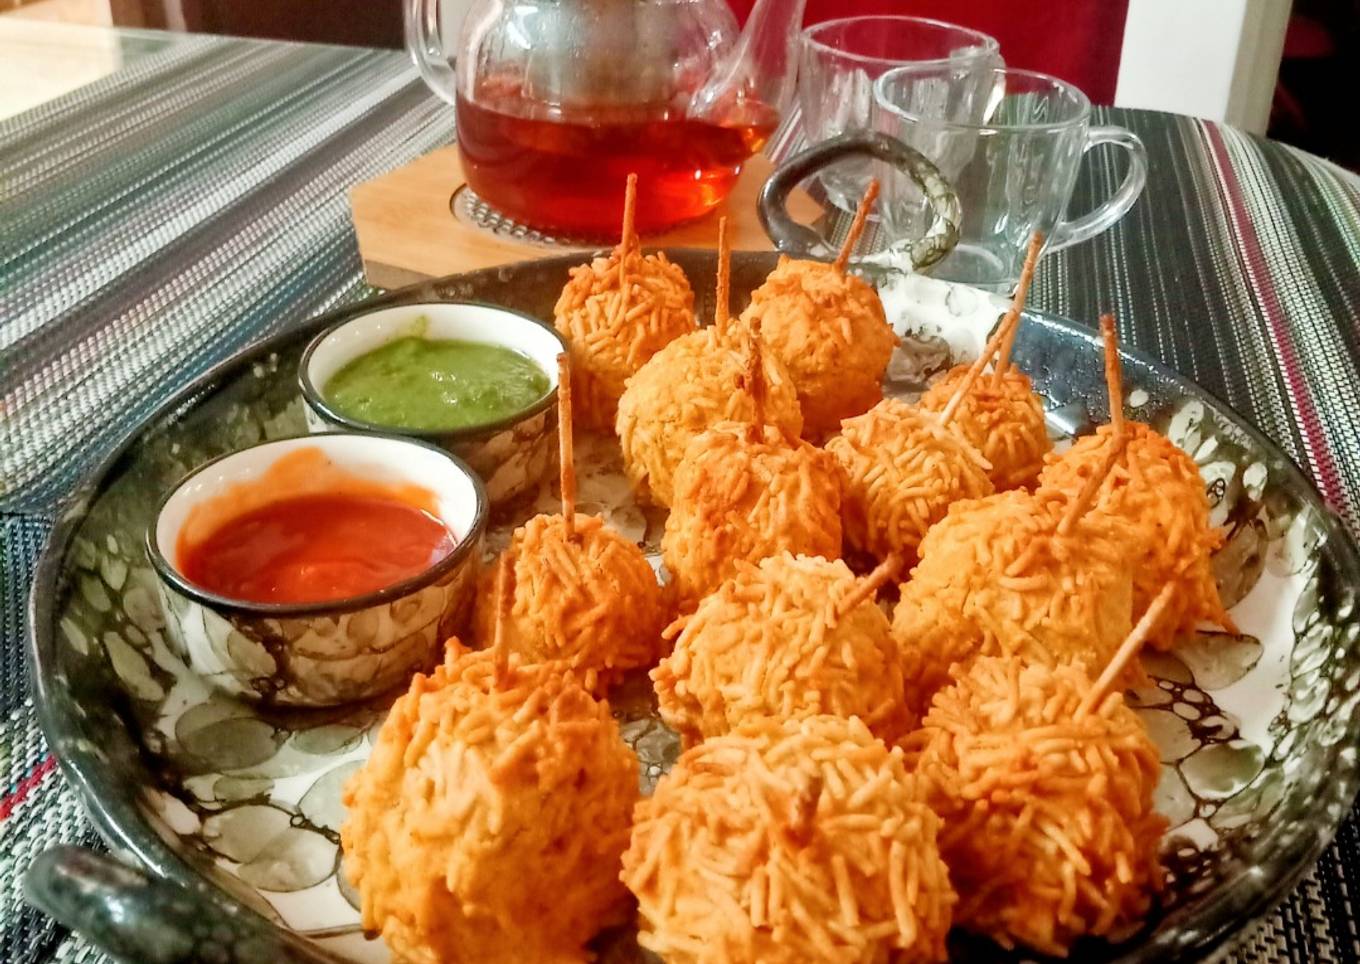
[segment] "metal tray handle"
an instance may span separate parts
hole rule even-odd
[[[136,964],[256,964],[260,962],[287,964],[336,964],[339,960],[298,935],[275,927],[253,912],[236,910],[217,900],[207,882],[177,883],[147,875],[105,855],[74,846],[58,846],[41,853],[24,879],[25,899],[117,960]]]

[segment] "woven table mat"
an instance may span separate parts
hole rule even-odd
[[[63,495],[170,393],[245,343],[366,295],[343,189],[401,164],[452,138],[452,112],[431,97],[398,53],[208,38],[176,38],[132,67],[0,125],[0,703],[0,768],[0,961],[97,960],[100,955],[21,904],[20,880],[34,853],[57,842],[96,843],[77,801],[58,775],[32,716],[22,652],[24,604],[35,559]],[[1046,258],[1030,299],[1035,306],[1088,322],[1107,309],[1118,313],[1122,337],[1209,388],[1261,427],[1306,469],[1354,534],[1360,522],[1360,182],[1323,161],[1219,126],[1164,114],[1110,110],[1097,119],[1129,126],[1145,140],[1151,160],[1148,191],[1116,227],[1092,241]],[[1352,821],[1295,893],[1242,944],[1232,959],[1244,963],[1360,961],[1351,890],[1360,877],[1360,834]],[[1084,167],[1073,208],[1084,211],[1113,190],[1123,172],[1119,160],[1098,150]]]

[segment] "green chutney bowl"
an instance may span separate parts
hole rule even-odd
[[[481,479],[492,508],[513,503],[537,489],[553,468],[556,448],[558,369],[557,356],[568,349],[565,342],[552,327],[527,314],[475,301],[441,303],[419,303],[384,308],[354,316],[322,332],[306,348],[299,363],[298,378],[309,429],[315,432],[345,431],[399,435],[432,443],[463,459]],[[534,361],[548,379],[549,391],[527,407],[502,418],[462,428],[425,430],[370,422],[338,410],[322,391],[333,376],[353,360],[395,340],[415,335],[433,340],[457,340],[494,345],[512,350]]]

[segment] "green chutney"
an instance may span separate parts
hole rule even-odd
[[[407,336],[396,339],[350,361],[326,382],[321,393],[339,414],[371,423],[400,429],[450,431],[494,423],[525,411],[543,398],[550,390],[549,378],[535,362],[511,348],[486,343]]]

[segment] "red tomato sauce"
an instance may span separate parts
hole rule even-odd
[[[179,571],[193,584],[228,598],[258,603],[309,603],[336,600],[374,592],[419,574],[454,550],[455,538],[437,518],[408,503],[379,495],[342,493],[302,495],[269,503],[227,520],[200,542],[188,545],[182,535],[177,549]]]

